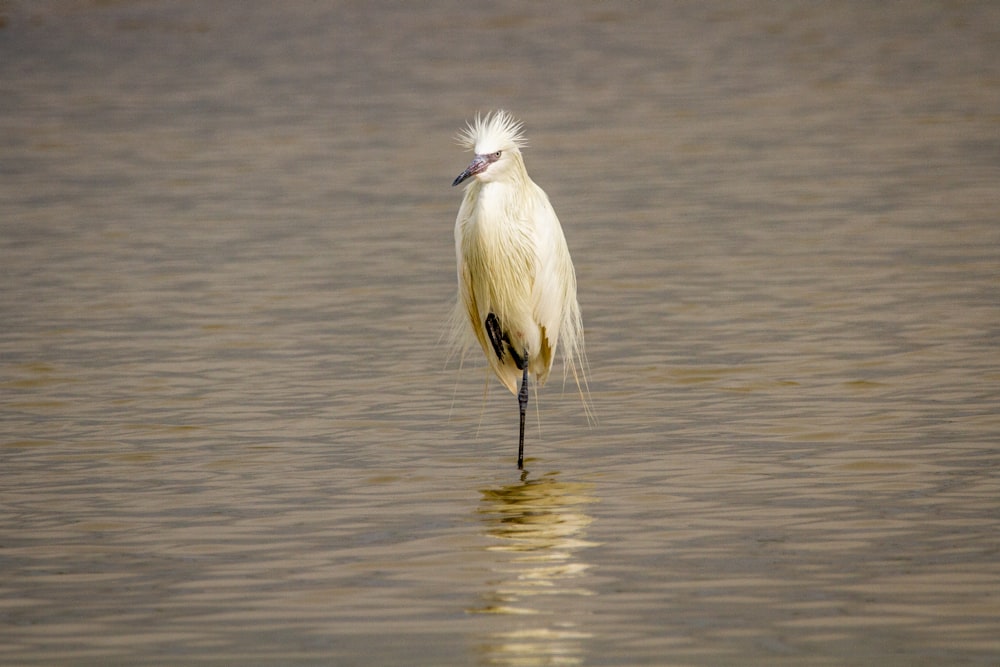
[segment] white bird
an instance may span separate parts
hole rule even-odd
[[[459,143],[475,153],[473,160],[453,182],[453,187],[469,180],[455,225],[458,289],[459,298],[454,318],[455,325],[474,334],[498,379],[518,397],[520,413],[518,468],[523,469],[523,445],[529,374],[540,387],[549,374],[557,348],[561,347],[565,369],[574,376],[589,419],[591,412],[584,390],[586,385],[583,328],[578,302],[575,271],[559,220],[545,192],[529,178],[520,149],[526,145],[522,124],[502,109],[482,117],[478,115],[458,136]]]

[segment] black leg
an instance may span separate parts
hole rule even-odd
[[[523,374],[521,387],[518,396],[520,415],[520,423],[519,442],[518,461],[517,466],[519,470],[523,468],[523,449],[526,411],[528,400],[528,373],[526,362],[523,367]]]
[[[486,331],[495,353],[499,360],[503,361],[504,353],[503,342],[506,338],[502,331],[498,318],[494,313],[490,312],[487,316],[484,323]]]

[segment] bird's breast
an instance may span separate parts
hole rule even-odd
[[[536,274],[536,258],[534,234],[530,221],[502,189],[489,184],[479,189],[477,201],[469,202],[467,218],[460,225],[460,259],[466,268],[466,298],[475,306],[477,325],[481,326],[488,314],[493,312],[515,345],[522,348],[538,347],[540,333],[534,318],[533,288]]]

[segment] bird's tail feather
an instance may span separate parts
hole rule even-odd
[[[563,385],[564,391],[567,377],[571,375],[576,385],[589,425],[597,425],[598,421],[591,397],[587,378],[590,374],[589,363],[585,352],[584,335],[582,320],[578,305],[574,301],[572,307],[568,311],[560,333],[560,343],[562,347],[563,369]]]

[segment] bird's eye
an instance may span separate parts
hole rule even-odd
[[[493,158],[495,159],[499,159],[501,156],[501,151],[498,151],[493,154]]]

